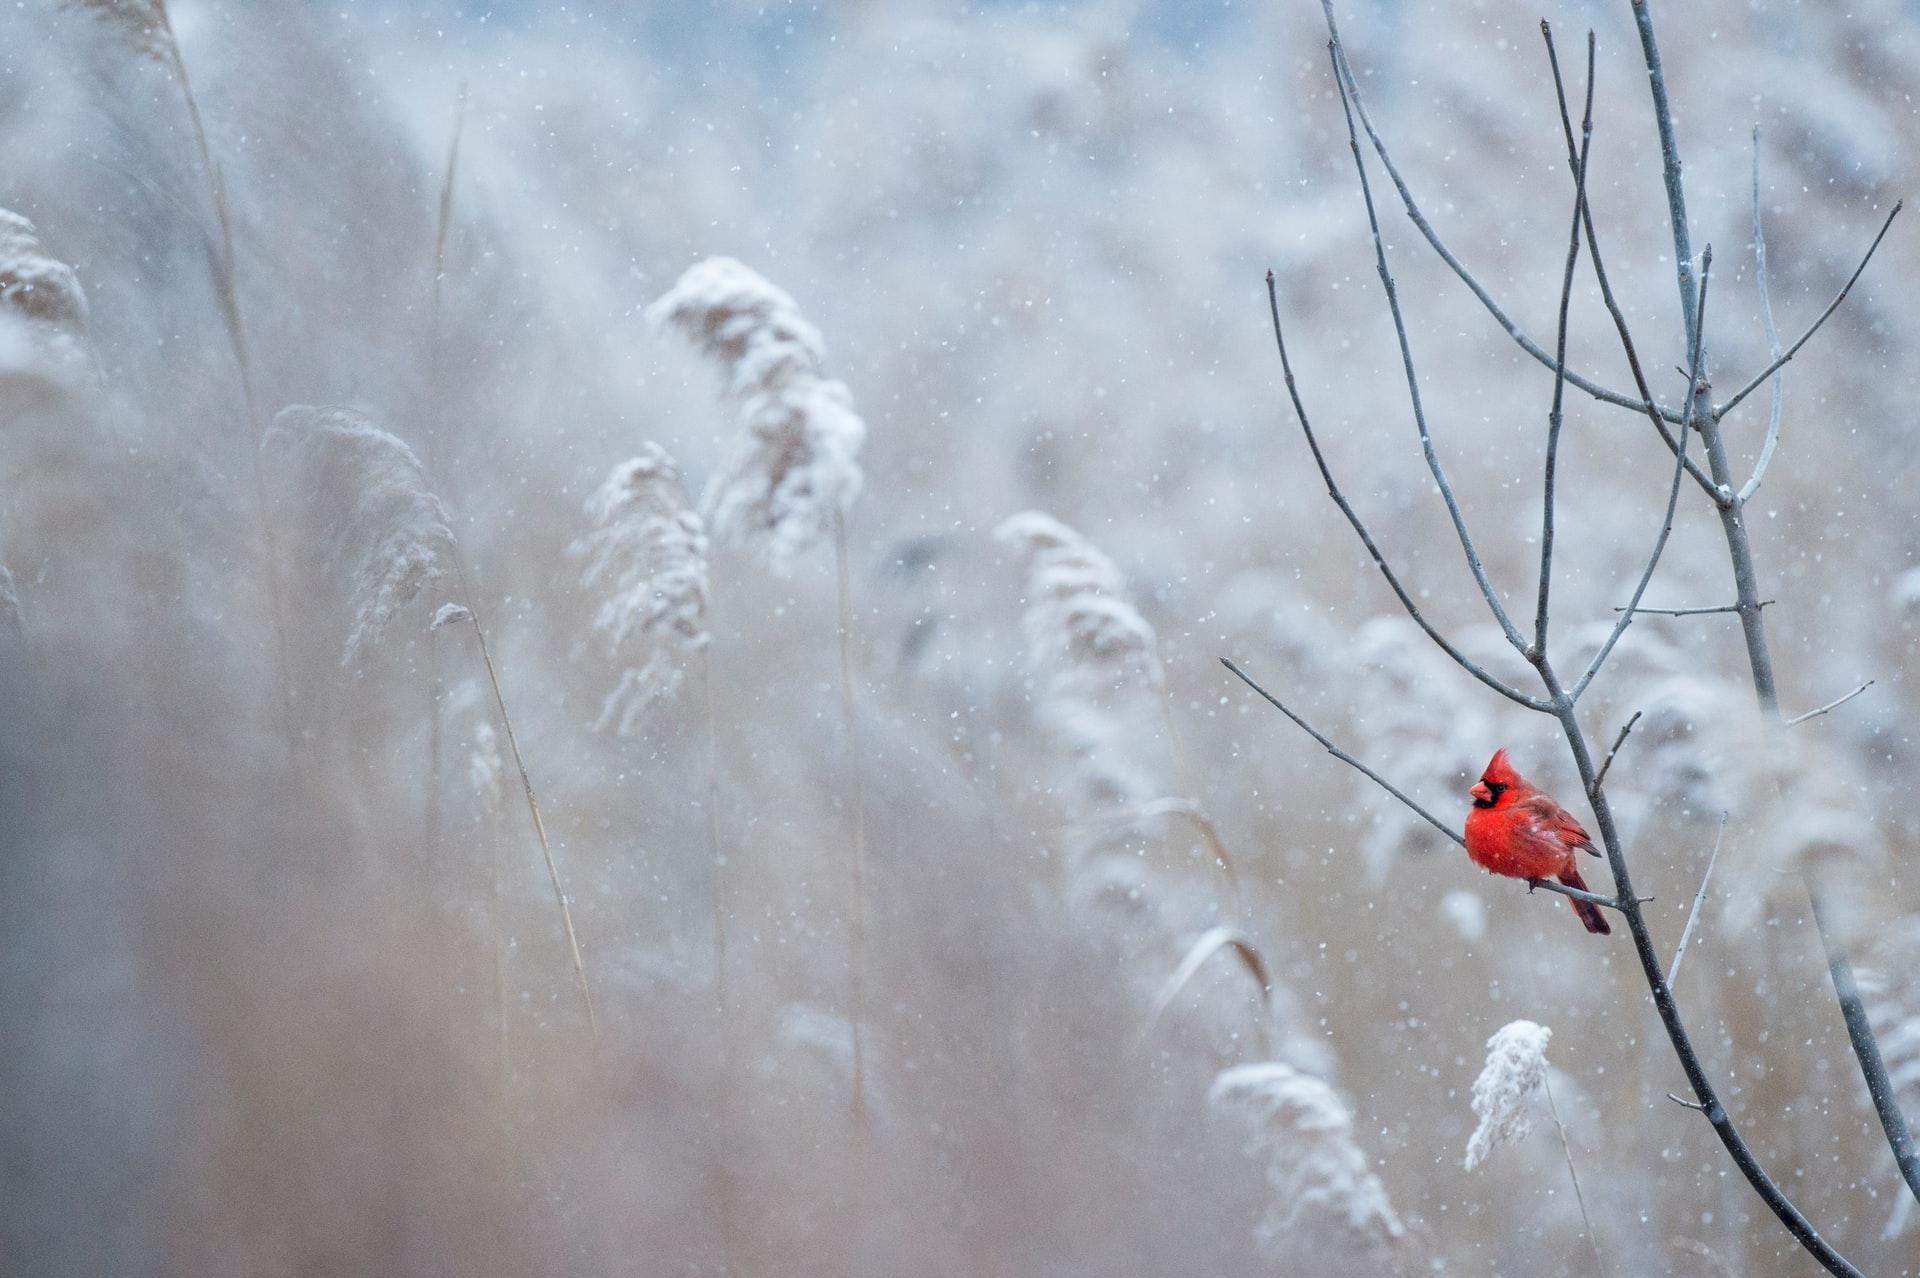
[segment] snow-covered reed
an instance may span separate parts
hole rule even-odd
[[[713,535],[723,543],[761,548],[775,571],[788,571],[799,555],[831,536],[858,494],[863,480],[858,458],[867,430],[844,383],[823,377],[824,340],[787,293],[732,257],[711,257],[691,267],[646,311],[651,322],[686,336],[722,369],[727,396],[736,403],[745,438],[710,482],[702,503]]]
[[[589,591],[603,591],[592,622],[613,655],[625,661],[615,685],[604,700],[595,728],[613,727],[620,736],[632,735],[647,709],[673,697],[683,684],[687,660],[709,645],[706,617],[709,594],[706,534],[700,516],[689,507],[678,469],[666,451],[650,441],[632,458],[617,465],[585,506],[595,529],[570,547],[571,554],[586,561],[580,584]]]
[[[1027,564],[1027,588],[1022,623],[1036,716],[1072,760],[1082,816],[1099,816],[1134,809],[1167,793],[1164,763],[1146,747],[1163,733],[1159,702],[1164,676],[1154,631],[1131,600],[1115,563],[1074,529],[1045,513],[1027,510],[1002,522],[995,537],[1019,553]]]
[[[350,601],[351,620],[343,646],[342,663],[349,663],[380,638],[391,618],[446,572],[454,547],[445,506],[429,489],[419,463],[409,445],[359,413],[347,408],[295,405],[280,411],[261,443],[261,456],[283,509],[290,511]]]
[[[1386,1256],[1406,1230],[1354,1136],[1352,1116],[1336,1092],[1323,1081],[1276,1061],[1236,1066],[1218,1074],[1207,1096],[1213,1111],[1240,1126],[1244,1156],[1262,1165],[1268,1202],[1254,1233],[1263,1256],[1279,1265],[1297,1265],[1317,1255],[1337,1271],[1341,1257],[1379,1266],[1367,1272],[1384,1272]]]
[[[1546,1048],[1552,1036],[1551,1029],[1528,1020],[1516,1020],[1502,1027],[1489,1039],[1485,1064],[1472,1089],[1471,1107],[1479,1122],[1468,1143],[1464,1164],[1469,1171],[1480,1165],[1494,1149],[1520,1141],[1532,1130],[1534,1096],[1543,1089],[1547,1075]]]
[[[87,316],[87,299],[72,267],[46,253],[33,222],[11,211],[0,208],[0,306],[27,318],[77,334],[84,329]]]
[[[0,208],[0,377],[63,380],[83,367],[88,310],[86,296],[72,267],[47,253],[31,220]]]

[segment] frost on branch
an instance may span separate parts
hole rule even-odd
[[[352,620],[343,648],[342,664],[350,663],[366,645],[377,642],[390,619],[444,573],[454,549],[445,507],[428,488],[415,454],[404,442],[353,410],[335,407],[290,406],[279,413],[262,441],[261,454],[287,531],[302,538],[300,548],[330,582],[347,596]]]
[[[1499,1029],[1489,1040],[1485,1066],[1472,1087],[1471,1107],[1479,1122],[1468,1143],[1464,1165],[1469,1171],[1481,1164],[1496,1147],[1521,1141],[1532,1129],[1531,1099],[1544,1086],[1548,1067],[1544,1053],[1553,1033],[1549,1028],[1527,1020],[1516,1020]]]
[[[720,368],[746,434],[736,452],[710,482],[702,504],[713,535],[726,544],[761,547],[775,571],[788,572],[794,560],[830,534],[860,491],[863,476],[857,459],[867,431],[845,384],[821,376],[824,342],[787,293],[733,258],[714,257],[694,265],[646,311],[651,322],[686,336]]]
[[[628,660],[604,703],[595,727],[612,726],[621,737],[631,734],[648,708],[672,697],[683,683],[685,659],[707,646],[706,613],[708,601],[707,539],[701,519],[688,506],[678,470],[665,450],[650,442],[631,460],[618,464],[586,505],[595,529],[569,547],[569,554],[586,561],[580,584],[589,591],[603,591],[592,625],[605,636],[612,655]]]
[[[1405,1232],[1381,1184],[1355,1140],[1349,1111],[1332,1088],[1318,1079],[1275,1061],[1236,1066],[1218,1074],[1207,1097],[1216,1114],[1240,1127],[1244,1156],[1263,1165],[1268,1203],[1254,1234],[1263,1256],[1281,1265],[1299,1265],[1305,1257],[1315,1257],[1318,1272],[1378,1272],[1388,1250]]]

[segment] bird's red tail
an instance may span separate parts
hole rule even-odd
[[[1569,902],[1588,932],[1603,935],[1610,934],[1611,929],[1600,908],[1590,902],[1569,898]],[[1588,888],[1577,868],[1571,868],[1557,877],[1563,885],[1584,891]]]

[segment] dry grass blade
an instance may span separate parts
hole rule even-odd
[[[1235,863],[1213,819],[1197,801],[1179,796],[1169,796],[1149,801],[1134,808],[1115,812],[1093,820],[1094,828],[1103,830],[1126,829],[1147,821],[1168,818],[1184,818],[1199,832],[1215,862],[1221,870],[1231,888],[1238,890],[1239,882]]]
[[[1136,1049],[1150,1035],[1161,1017],[1181,992],[1216,954],[1227,949],[1254,982],[1260,994],[1263,1013],[1258,1025],[1260,1051],[1263,1056],[1269,1054],[1267,1019],[1270,1012],[1273,983],[1267,966],[1256,944],[1237,928],[1221,925],[1208,930],[1194,941],[1179,964],[1159,991],[1150,1007],[1135,1041]]]

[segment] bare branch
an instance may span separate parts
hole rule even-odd
[[[1411,618],[1436,645],[1472,676],[1507,698],[1536,711],[1545,711],[1546,704],[1511,687],[1470,659],[1429,623],[1387,562],[1363,521],[1344,495],[1332,474],[1315,435],[1299,392],[1286,347],[1278,309],[1275,279],[1270,270],[1266,278],[1273,329],[1282,365],[1285,384],[1296,416],[1330,496],[1358,535],[1373,561]]]
[[[1686,608],[1658,608],[1646,606],[1634,607],[1631,611],[1641,615],[1661,615],[1679,617],[1728,613],[1738,614],[1742,607],[1738,602],[1734,604]],[[1769,599],[1755,602],[1754,607],[1761,608],[1775,604],[1775,600]],[[1614,612],[1627,612],[1629,608],[1616,606]]]
[[[1641,409],[1643,402],[1608,388],[1564,366],[1521,330],[1441,239],[1420,208],[1371,119],[1354,77],[1328,0],[1323,1],[1327,24],[1355,111],[1376,155],[1396,188],[1409,218],[1438,256],[1469,289],[1498,325],[1522,350],[1556,374],[1563,371],[1569,383],[1598,400],[1626,408]],[[1658,410],[1667,421],[1680,422],[1682,414],[1678,410],[1662,407]]]
[[[1670,991],[1666,987],[1644,926],[1630,916],[1636,948],[1665,1026],[1693,1089],[1724,1148],[1750,1186],[1800,1245],[1831,1273],[1858,1278],[1860,1271],[1826,1240],[1761,1165],[1721,1105],[1694,1051]],[[1655,122],[1660,141],[1683,318],[1691,329],[1689,340],[1698,346],[1691,250],[1680,159],[1649,0],[1632,0],[1632,9],[1643,52]],[[1758,595],[1747,536],[1737,499],[1727,480],[1717,427],[1710,410],[1702,424],[1715,481],[1712,488],[1733,562],[1742,621],[1759,700],[1765,710],[1775,714],[1770,658],[1766,647],[1761,612],[1752,606]],[[1690,415],[1699,412],[1706,397],[1697,380],[1689,399]],[[1603,828],[1611,823],[1604,797],[1596,804]],[[1623,859],[1615,867],[1616,880],[1624,866]]]
[[[1721,846],[1727,822],[1727,813],[1723,812],[1710,857],[1692,906],[1667,977],[1667,984],[1670,990],[1674,986],[1681,963],[1699,917]]]
[[[1830,702],[1785,721],[1784,726],[1790,727],[1827,713],[1863,693],[1874,684],[1875,680],[1869,678],[1859,686]]]
[[[1728,400],[1713,410],[1715,421],[1722,418],[1795,356],[1839,307],[1865,270],[1904,204],[1902,200],[1896,202],[1859,264],[1840,291],[1808,328],[1793,344]]]
[[[1752,475],[1739,491],[1738,500],[1743,505],[1758,490],[1777,447],[1783,411],[1783,375],[1777,371],[1777,364],[1782,363],[1780,341],[1771,306],[1766,251],[1762,219],[1759,173],[1759,154],[1760,132],[1757,124],[1753,130],[1751,222],[1755,257],[1755,275],[1764,329],[1768,340],[1770,358],[1777,362],[1772,384],[1769,417],[1763,445]]]
[[[1226,668],[1316,741],[1331,755],[1363,774],[1454,842],[1464,848],[1465,844],[1462,835],[1369,767],[1339,747],[1275,697],[1228,658],[1222,657],[1221,662]]]
[[[1695,1101],[1689,1101],[1671,1092],[1667,1092],[1666,1098],[1679,1105],[1692,1110],[1703,1113],[1707,1112],[1707,1106]]]
[[[1584,206],[1583,219],[1589,256],[1602,297],[1620,340],[1645,411],[1661,441],[1717,504],[1721,502],[1718,487],[1696,462],[1684,456],[1687,427],[1693,422],[1696,376],[1689,374],[1686,415],[1682,418],[1656,406],[1622,307],[1615,297],[1606,270],[1592,216],[1591,204]],[[1550,63],[1570,172],[1577,172],[1580,162],[1555,45],[1549,24],[1542,23],[1542,32]],[[1682,426],[1679,439],[1666,428],[1670,419]]]
[[[1374,249],[1377,273],[1383,285],[1398,340],[1412,412],[1425,459],[1447,508],[1469,568],[1496,621],[1516,651],[1527,653],[1528,645],[1513,624],[1492,585],[1465,524],[1463,515],[1439,459],[1427,424],[1408,334],[1394,279],[1388,267],[1364,158],[1359,146],[1347,81],[1342,72],[1337,43],[1329,42],[1329,54],[1346,121],[1350,145],[1361,187]]]
[[[1894,1086],[1881,1053],[1849,959],[1838,939],[1839,933],[1824,895],[1808,881],[1811,908],[1827,955],[1831,977],[1850,1041],[1861,1066],[1871,1099],[1897,1165],[1910,1191],[1920,1197],[1920,1155],[1899,1105]]]
[[[1604,759],[1593,781],[1592,789],[1597,790],[1602,786],[1616,756],[1638,720],[1642,717],[1643,711],[1637,709],[1620,730]]]
[[[1556,339],[1556,370],[1545,453],[1541,550],[1534,637],[1530,654],[1536,661],[1546,653],[1554,537],[1554,508],[1559,440],[1563,424],[1563,402],[1565,386],[1565,363],[1572,284],[1579,253],[1582,216],[1585,209],[1587,166],[1592,138],[1595,40],[1589,31],[1586,99],[1579,156],[1575,174],[1575,195],[1558,312]]]

